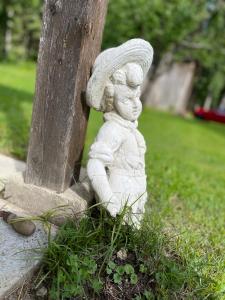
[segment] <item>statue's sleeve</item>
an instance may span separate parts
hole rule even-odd
[[[120,127],[114,122],[110,122],[110,121],[105,123],[104,124],[101,128],[95,140],[90,149],[89,156],[90,159],[98,159],[102,161],[105,166],[113,164],[115,152],[117,151],[120,146],[122,142],[122,133]]]

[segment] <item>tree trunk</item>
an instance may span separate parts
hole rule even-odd
[[[46,0],[43,19],[43,27],[40,42],[36,86],[36,92],[33,113],[30,140],[27,161],[27,168],[25,176],[25,182],[62,192],[69,187],[73,178],[77,180],[79,175],[86,130],[89,113],[89,109],[86,104],[85,95],[86,85],[90,75],[91,67],[100,49],[102,35],[107,7],[107,0]]]

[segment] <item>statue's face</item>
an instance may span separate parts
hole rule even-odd
[[[131,87],[127,85],[118,85],[114,86],[114,106],[117,112],[123,118],[130,121],[134,121],[137,120],[142,110],[142,104],[140,100],[141,91],[140,86],[132,87]]]
[[[123,69],[117,71],[114,77],[115,82],[114,85],[114,108],[121,117],[127,120],[132,121],[137,120],[142,110],[142,104],[140,100],[141,90],[141,85],[143,81],[143,72],[140,66],[133,63],[131,63],[126,65]],[[124,76],[122,75],[124,71]]]

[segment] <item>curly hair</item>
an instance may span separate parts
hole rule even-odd
[[[113,104],[114,100],[114,85],[118,84],[119,85],[124,85],[128,84],[130,87],[135,86],[139,84],[143,81],[143,74],[142,70],[140,66],[134,63],[129,63],[117,70],[113,73],[113,74],[109,79],[106,84],[103,97],[102,105],[101,110],[107,112],[109,112],[115,109]],[[137,71],[141,69],[141,73]]]
[[[105,87],[104,94],[104,98],[102,104],[103,111],[108,112],[112,111],[114,108],[113,102],[114,100],[114,84],[126,84],[126,71],[124,67],[120,69],[114,72],[114,73],[110,78],[107,83]]]

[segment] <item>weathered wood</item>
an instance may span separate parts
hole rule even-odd
[[[70,186],[73,177],[78,178],[89,112],[85,102],[85,94],[86,84],[90,75],[90,70],[94,60],[99,52],[107,7],[107,0],[46,0],[43,19],[43,26],[39,51],[35,98],[32,121],[29,147],[27,161],[27,167],[25,177],[25,182],[49,188],[59,192],[63,191]]]

